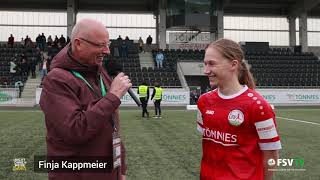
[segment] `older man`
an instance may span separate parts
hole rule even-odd
[[[106,71],[102,68],[102,64],[104,56],[110,53],[109,46],[109,35],[107,30],[101,23],[88,19],[84,19],[77,23],[72,31],[71,42],[56,55],[52,62],[50,72],[43,82],[43,89],[40,101],[40,105],[45,115],[46,126],[47,130],[47,152],[48,156],[72,157],[105,157],[110,161],[111,165],[106,168],[104,172],[81,172],[65,173],[49,172],[49,179],[61,180],[63,179],[74,180],[79,179],[106,180],[125,179],[125,173],[126,169],[125,160],[125,150],[119,136],[119,117],[118,110],[120,103],[120,99],[132,85],[128,77],[122,73],[118,74],[113,80],[108,76]]]

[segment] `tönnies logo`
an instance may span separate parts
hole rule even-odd
[[[270,167],[274,166],[278,168],[270,169],[270,168],[267,170],[272,171],[304,171],[307,169],[304,169],[304,159],[302,158],[298,158],[280,159],[280,158],[276,160],[274,159],[269,159],[267,162]]]
[[[213,115],[214,113],[214,111],[212,110],[207,110],[205,114]]]

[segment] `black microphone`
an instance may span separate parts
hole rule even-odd
[[[122,73],[122,67],[121,65],[117,63],[113,60],[108,59],[106,63],[106,66],[105,67],[109,75],[113,77],[117,76],[121,71]],[[136,97],[131,88],[130,89],[129,87],[128,92],[131,97],[140,108],[141,104],[140,100]]]

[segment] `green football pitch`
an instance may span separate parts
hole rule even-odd
[[[121,127],[122,135],[127,151],[127,161],[128,167],[127,176],[127,180],[190,180],[199,179],[199,170],[201,155],[201,137],[196,128],[196,111],[174,110],[163,110],[163,119],[142,119],[140,116],[141,112],[137,110],[121,110]],[[46,151],[45,138],[45,130],[44,117],[41,111],[37,110],[0,110],[0,179],[25,180],[36,180],[47,179],[47,174],[33,173],[33,159],[34,155],[45,155]],[[275,172],[274,180],[320,180],[320,112],[319,108],[284,108],[276,110],[278,124],[283,148],[280,152],[280,157],[285,159],[296,158],[300,158],[304,159],[304,167],[305,171],[281,171]],[[13,158],[27,158],[26,171],[13,171]]]

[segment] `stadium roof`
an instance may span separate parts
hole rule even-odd
[[[320,17],[320,0],[258,0],[254,1],[250,0],[224,0],[224,8],[225,14],[231,15],[268,16],[298,16],[303,12],[307,11],[309,16],[313,16]],[[75,0],[78,4],[79,11],[88,11],[97,12],[101,11],[105,12],[132,13],[144,13],[148,12],[151,13],[156,12],[159,0],[88,0]],[[1,2],[1,10],[39,10],[43,11],[52,10],[60,10],[58,11],[66,10],[67,6],[67,0],[11,0],[7,1]]]

